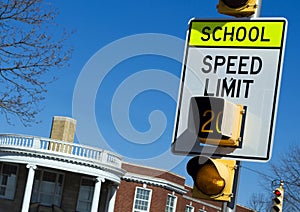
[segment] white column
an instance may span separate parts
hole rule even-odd
[[[91,210],[91,212],[96,212],[98,211],[98,207],[100,198],[101,184],[101,183],[105,181],[103,180],[105,179],[99,177],[97,178],[96,179],[94,191],[92,203]]]
[[[27,179],[24,195],[23,199],[22,208],[21,212],[28,212],[29,210],[30,202],[33,186],[35,170],[37,168],[36,165],[30,164],[29,163],[26,167],[29,169]]]
[[[110,194],[110,197],[108,205],[108,212],[114,212],[114,209],[116,197],[117,186],[112,185],[109,189],[110,189],[109,196]]]

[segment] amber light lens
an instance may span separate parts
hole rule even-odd
[[[223,190],[225,186],[225,181],[219,174],[215,166],[211,163],[207,163],[200,168],[197,173],[195,183],[197,187],[202,193],[210,196],[211,195],[216,195],[220,194]]]

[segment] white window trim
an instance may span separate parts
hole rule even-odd
[[[77,210],[79,211],[78,206],[79,208],[79,201],[83,201],[81,200],[79,200],[79,194],[82,182],[83,179],[89,180],[93,181],[94,179],[91,177],[81,177],[79,190],[78,191],[78,195],[76,209]],[[94,184],[94,188],[95,190],[95,186]],[[92,202],[91,200],[91,204],[92,206]]]
[[[138,211],[139,212],[149,212],[150,210],[151,201],[152,197],[152,189],[147,188],[143,186],[144,187],[139,187],[138,185],[135,189],[134,201],[133,202],[132,212]],[[136,196],[138,188],[139,189],[146,190],[150,191],[149,196],[149,198],[147,207],[147,211],[143,210],[135,209]]]
[[[178,199],[176,195],[172,194],[168,194],[168,197],[166,198],[169,198],[169,195],[171,197],[175,197],[174,202],[174,208],[173,212],[176,212],[177,203],[177,199]],[[167,201],[166,203],[166,208],[167,206]],[[169,199],[167,199],[167,200],[168,200]]]
[[[189,207],[193,210],[190,212],[194,212],[195,208],[191,205],[186,205],[186,208]]]
[[[17,167],[16,174],[16,182],[15,182],[12,194],[12,197],[10,198],[6,196],[8,195],[2,195],[1,194],[0,199],[3,199],[14,200],[16,191],[16,187],[18,182],[19,168],[18,164],[9,163],[3,162],[1,162],[0,165],[1,166],[0,169],[0,174],[2,177],[3,173],[3,168],[4,164],[6,165],[13,166]],[[8,188],[7,184],[6,186],[4,186],[2,187]]]
[[[57,175],[62,175],[63,177],[62,185],[61,190],[62,192],[60,196],[59,195],[55,195],[60,197],[60,201],[58,202],[60,202],[59,207],[61,204],[63,194],[65,178],[65,173],[63,172],[50,169],[40,169],[41,175],[40,175],[38,180],[39,180],[38,188],[37,193],[37,200],[39,203],[41,196],[40,198],[41,194],[46,193],[44,192],[39,191],[41,190],[41,184],[43,180],[42,181],[44,174],[44,172],[48,172],[55,173]],[[56,187],[57,181],[57,177],[56,175],[55,185]],[[49,204],[45,204],[43,205],[47,205]],[[36,180],[35,178],[34,180]],[[31,200],[32,202],[32,199]]]

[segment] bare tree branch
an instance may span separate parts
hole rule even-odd
[[[248,204],[250,208],[260,212],[265,211],[270,211],[271,205],[270,207],[271,201],[270,203],[270,198],[266,197],[267,196],[262,193],[254,193],[250,198]]]
[[[35,117],[41,109],[39,104],[44,98],[44,94],[47,90],[45,86],[56,78],[52,76],[51,71],[55,69],[64,67],[70,58],[72,50],[64,47],[66,41],[71,33],[67,33],[53,22],[57,14],[56,10],[52,8],[50,4],[40,0],[0,0],[0,28],[1,32],[0,37],[0,113],[6,117],[9,123],[12,116],[17,116],[24,125],[30,125],[30,123],[35,122]]]
[[[283,155],[281,159],[281,163],[277,166],[273,164],[272,166],[273,168],[274,174],[284,180],[285,184],[285,201],[287,204],[294,205],[292,206],[298,210],[296,211],[300,211],[300,174],[299,176],[300,170],[300,159],[299,157],[300,149],[299,145],[297,145],[290,148],[288,153]]]
[[[280,156],[280,160],[275,163],[270,164],[271,171],[273,178],[273,182],[283,180],[284,182],[284,192],[283,211],[296,212],[300,211],[300,156],[299,158],[300,152],[300,145],[294,145],[290,147],[288,152]],[[248,203],[249,207],[250,207],[258,211],[270,211],[272,204],[272,200],[274,197],[271,190],[267,185],[270,185],[270,179],[264,177],[262,183],[262,187],[267,192],[264,194],[253,194],[250,199]]]

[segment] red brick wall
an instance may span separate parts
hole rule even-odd
[[[194,211],[197,212],[202,208],[208,212],[214,212],[221,211],[222,207],[222,202],[211,201],[205,200],[197,200],[192,198],[191,187],[189,186],[185,186],[185,178],[175,174],[161,170],[157,169],[151,168],[130,164],[125,164],[121,167],[128,172],[138,174],[140,178],[142,174],[146,177],[152,176],[163,179],[182,186],[188,191],[184,194],[174,193],[177,197],[176,212],[184,212],[186,205],[190,205],[190,204],[194,207]],[[115,212],[131,212],[133,207],[136,187],[143,187],[143,183],[134,182],[129,180],[122,180],[117,192],[115,208]],[[147,184],[145,188],[152,190],[152,195],[151,199],[150,212],[160,212],[165,211],[168,194],[173,194],[173,191],[160,187],[153,185]],[[237,206],[236,212],[250,212],[251,210],[243,207]],[[204,202],[206,204],[201,204]],[[188,196],[189,198],[185,197]]]
[[[132,211],[133,202],[134,200],[135,188],[136,186],[140,186],[141,185],[133,182],[131,183],[125,182],[127,181],[122,180],[117,191],[117,193],[115,207],[114,211],[117,212],[128,211]]]
[[[116,199],[115,210],[115,212],[133,211],[132,210],[134,202],[134,200],[136,187],[143,187],[143,183],[128,182],[123,180],[120,185],[118,191]],[[155,212],[164,211],[166,204],[168,193],[172,194],[172,192],[159,187],[154,186],[150,185],[146,185],[146,189],[151,189],[152,191],[150,210],[150,212]]]
[[[128,211],[128,212],[132,211],[134,198],[135,196],[135,191],[136,187],[143,187],[143,183],[130,182],[122,180],[117,193],[115,208],[115,212],[121,212]],[[151,185],[146,185],[146,188],[152,190],[152,195],[151,199],[150,212],[160,212],[165,210],[168,194],[172,194],[173,192],[164,188],[159,187]],[[183,197],[183,195],[176,193],[174,193],[177,197],[176,211],[181,212],[185,211],[186,205],[190,205],[190,202],[192,202],[192,206],[194,206],[196,212],[200,209],[204,209],[208,212],[214,212],[219,211],[214,208],[209,207],[202,204],[187,199]],[[218,203],[213,203],[219,207],[222,206]]]

